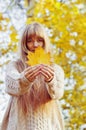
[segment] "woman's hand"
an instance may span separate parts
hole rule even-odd
[[[52,67],[48,65],[43,65],[45,64],[41,65],[40,66],[40,73],[45,77],[45,81],[48,82],[50,82],[54,77],[54,71]]]
[[[38,74],[39,76],[40,70],[40,69],[39,65],[35,65],[37,66],[32,66],[25,69],[24,72],[25,76],[28,80],[32,82],[32,80],[33,82]]]
[[[45,77],[45,81],[48,82],[49,82],[53,79],[54,75],[54,71],[52,67],[48,65],[40,64],[42,65],[38,65],[26,68],[24,71],[25,76],[29,81],[33,82],[35,80],[36,76],[39,76],[37,75],[41,74]]]

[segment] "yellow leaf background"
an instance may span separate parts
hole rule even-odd
[[[61,65],[64,70],[65,74],[65,88],[64,97],[60,100],[62,101],[62,105],[65,121],[66,129],[75,130],[80,130],[82,125],[86,124],[86,0],[76,0],[72,2],[72,0],[68,1],[71,4],[66,4],[66,0],[58,0],[61,2],[57,2],[57,0],[36,0],[34,4],[34,7],[29,9],[28,11],[29,7],[27,0],[24,0],[25,4],[25,10],[27,10],[26,14],[27,16],[26,24],[32,23],[34,21],[40,22],[42,24],[47,28],[49,29],[51,43],[54,45],[54,52],[56,52],[54,56],[55,62],[57,64]],[[4,12],[0,14],[0,30],[1,32],[5,32],[10,31],[10,32],[9,36],[10,40],[7,44],[6,49],[4,45],[4,44],[5,43],[0,41],[0,57],[1,59],[5,56],[9,56],[9,52],[11,56],[13,54],[12,53],[17,51],[18,40],[17,38],[18,32],[14,27],[14,25],[9,24],[12,23],[11,19],[4,16],[3,17]],[[1,60],[0,64],[0,67],[3,67],[6,62],[9,61],[7,57],[5,57],[5,61]],[[32,61],[30,65],[34,65]],[[71,43],[70,42],[70,41],[75,41]],[[5,24],[2,23],[5,22]]]

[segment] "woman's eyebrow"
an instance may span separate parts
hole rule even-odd
[[[44,42],[44,38],[39,36],[38,38],[42,39]]]

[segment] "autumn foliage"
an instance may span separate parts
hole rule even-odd
[[[58,2],[55,0],[43,0],[35,1],[31,9],[29,11],[28,9],[28,5],[29,7],[27,0],[25,0],[25,8],[27,8],[27,14],[26,12],[27,17],[26,24],[28,24],[34,21],[40,22],[40,23],[44,25],[45,28],[49,35],[52,45],[54,52],[54,58],[56,63],[60,65],[61,65],[64,70],[65,74],[65,91],[64,96],[61,100],[65,122],[66,128],[72,130],[78,130],[80,129],[82,125],[86,124],[86,9],[86,4],[85,0],[77,0],[74,2],[70,1],[69,3],[65,2]],[[2,32],[7,30],[11,30],[10,34],[9,35],[10,41],[6,44],[8,44],[6,48],[2,47],[0,48],[1,56],[3,56],[9,53],[10,52],[12,53],[13,51],[16,52],[18,43],[18,33],[13,26],[7,27],[10,22],[10,18],[3,18],[3,14],[1,12],[0,16],[0,20],[6,22],[5,26],[1,25],[0,29]],[[32,57],[32,54],[28,55]],[[4,64],[0,64],[1,67]]]

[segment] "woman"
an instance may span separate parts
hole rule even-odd
[[[34,54],[35,49],[40,46],[41,47],[47,52],[50,52],[50,43],[46,33],[45,33],[44,29],[42,25],[38,23],[33,23],[31,24],[26,26],[22,35],[20,44],[19,48],[20,52],[20,57],[18,60],[12,61],[7,65],[6,80],[6,92],[11,96],[8,107],[5,114],[2,124],[1,130],[62,130],[64,129],[63,120],[59,103],[59,99],[63,96],[64,88],[64,73],[62,69],[59,65],[50,65],[52,66],[41,64],[33,66],[29,66],[26,64],[28,51],[33,52]]]

